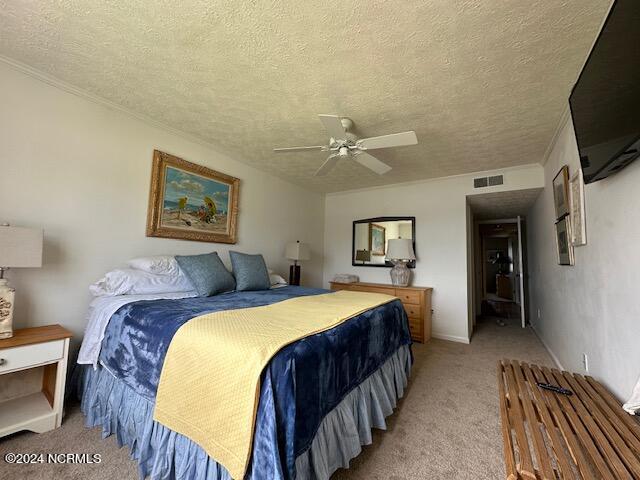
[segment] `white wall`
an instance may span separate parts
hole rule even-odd
[[[562,165],[568,164],[571,177],[579,167],[579,158],[572,125],[570,118],[564,125],[552,149],[544,170],[547,187],[538,198],[529,216],[528,226],[530,291],[530,318],[539,335],[565,369],[582,372],[582,353],[588,354],[590,374],[605,383],[622,399],[627,397],[640,373],[640,229],[640,160],[615,175],[585,187],[586,207],[587,245],[575,248],[575,266],[557,266],[554,221],[552,180]]]
[[[218,251],[226,263],[228,249],[263,253],[269,265],[287,277],[289,264],[283,257],[285,242],[299,239],[311,245],[312,260],[303,264],[303,284],[319,287],[322,283],[322,269],[324,200],[322,195],[309,192],[251,168],[207,146],[117,110],[47,84],[0,62],[0,220],[21,226],[42,227],[45,233],[44,264],[42,269],[11,270],[7,275],[17,290],[15,320],[17,327],[59,323],[71,329],[78,339],[84,331],[86,310],[90,298],[87,287],[105,272],[136,256],[154,254],[185,254]],[[145,230],[153,149],[159,149],[237,177],[241,178],[237,245],[229,245],[145,237]]]
[[[473,189],[473,177],[504,173],[504,186],[482,188],[483,193],[543,187],[543,169],[539,164],[498,171],[450,177],[424,181],[327,195],[325,207],[325,253],[324,276],[325,286],[337,272],[358,274],[362,281],[390,283],[389,268],[358,266],[351,266],[351,246],[352,224],[353,220],[382,216],[416,216],[416,254],[418,258],[412,281],[414,285],[433,287],[433,333],[436,337],[465,342],[469,341],[469,331],[467,301],[467,214],[466,195],[479,193],[479,189]]]

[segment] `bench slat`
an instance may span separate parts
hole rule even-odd
[[[635,419],[625,411],[622,408],[622,404],[603,386],[592,377],[587,375],[585,378],[588,383],[612,409],[617,419],[625,425],[626,429],[638,439],[640,440],[640,429],[639,425]],[[640,456],[640,449],[635,452]]]
[[[552,415],[540,389],[538,388],[532,388],[533,395],[539,412],[548,434],[551,439],[553,451],[555,455],[560,468],[560,473],[564,475],[564,478],[570,478],[573,472],[570,459],[567,455],[565,449],[565,444],[562,437],[557,428],[555,428]],[[522,368],[526,379],[531,385],[535,385],[536,381],[531,370],[527,364],[523,363]]]
[[[563,376],[574,392],[583,403],[609,441],[611,445],[617,454],[617,458],[623,463],[625,467],[633,473],[635,478],[640,478],[640,464],[633,453],[629,448],[618,432],[575,378],[567,372],[563,372]]]
[[[509,419],[506,394],[505,393],[505,388],[504,371],[502,363],[498,361],[498,377],[500,404],[501,421],[506,470],[507,476],[507,480],[514,480],[518,479],[518,475],[517,471],[514,451],[514,447],[511,434],[511,425]]]
[[[591,466],[588,449],[591,448],[597,452],[597,449],[593,443],[589,445],[584,446],[580,440],[577,432],[582,431],[588,437],[583,425],[577,417],[571,406],[563,395],[557,395],[553,392],[545,390],[543,394],[550,405],[557,421],[560,426],[562,434],[565,439],[582,478],[590,480],[595,480],[596,478]],[[605,461],[600,457],[599,461],[600,467],[601,478],[610,479],[614,479]],[[532,364],[531,368],[538,382],[552,382],[552,380],[546,378],[542,371],[536,366]]]
[[[534,479],[536,479],[536,474],[534,468],[527,436],[524,425],[525,418],[520,405],[519,396],[512,366],[507,359],[503,362],[507,383],[507,390],[509,391],[511,412],[514,418],[513,426],[516,436],[516,440],[520,457],[520,471],[521,475]]]
[[[630,478],[630,474],[608,439],[605,432],[596,421],[593,415],[585,405],[579,391],[574,391],[574,395],[569,397],[576,411],[581,417],[591,436],[595,441],[603,455],[616,475],[616,478]],[[563,373],[556,369],[551,370],[557,384],[565,388],[574,389],[564,376]]]
[[[573,376],[582,388],[598,407],[603,414],[611,423],[618,433],[624,440],[624,442],[632,452],[633,457],[637,462],[636,455],[640,454],[640,441],[624,423],[617,421],[617,417],[615,413],[608,404],[585,379],[582,375],[576,374]],[[635,467],[630,467],[629,470],[636,472]]]
[[[539,427],[536,415],[520,365],[517,361],[512,361],[512,365],[520,392],[520,396],[528,422],[529,429],[533,440],[538,466],[541,471],[543,479],[555,480],[555,475],[553,471],[547,449]]]

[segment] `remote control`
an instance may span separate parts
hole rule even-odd
[[[570,390],[556,385],[539,382],[536,384],[541,388],[565,395],[571,395],[574,393]]]

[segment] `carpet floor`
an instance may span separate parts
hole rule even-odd
[[[478,322],[472,342],[468,345],[432,339],[427,345],[414,344],[415,363],[408,388],[395,413],[388,418],[388,431],[374,431],[372,445],[363,447],[363,452],[352,461],[349,469],[336,472],[331,480],[406,480],[454,478],[459,479],[497,479],[504,478],[497,392],[496,361],[502,358],[514,358],[542,365],[553,366],[552,360],[531,329],[523,329],[512,321],[501,327],[492,318]],[[127,447],[119,449],[113,436],[103,440],[99,428],[85,429],[78,403],[68,406],[62,428],[43,434],[19,433],[0,440],[0,479],[73,480],[138,479],[136,463],[130,459]],[[101,464],[49,464],[11,465],[4,462],[4,454],[9,453],[77,453],[100,454]]]

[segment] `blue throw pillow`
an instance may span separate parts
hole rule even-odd
[[[235,281],[233,276],[226,268],[216,252],[208,254],[182,256],[176,255],[175,258],[179,266],[194,286],[200,297],[206,297],[225,292],[234,290],[235,286]]]
[[[269,275],[263,256],[259,254],[253,255],[229,251],[234,276],[236,281],[236,291],[262,290],[268,290],[271,286]]]

